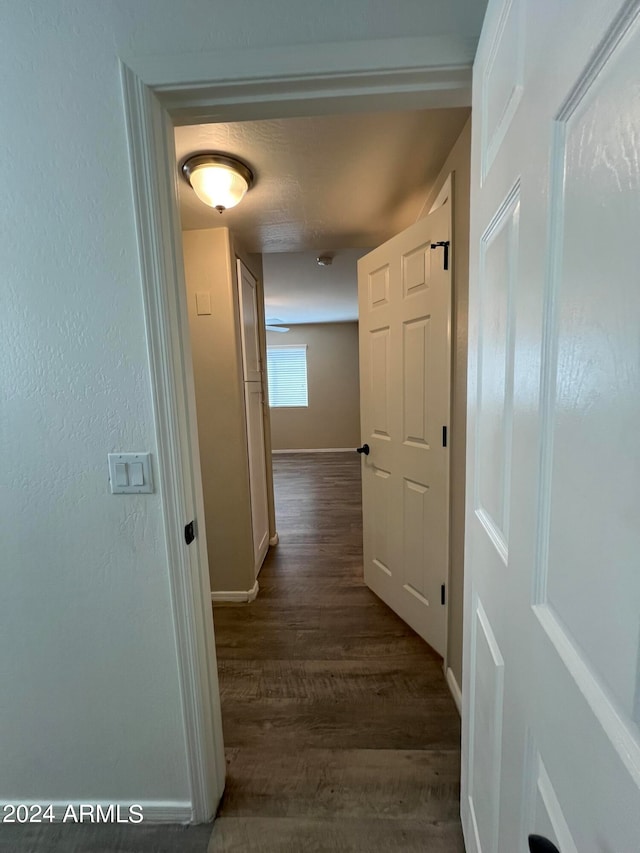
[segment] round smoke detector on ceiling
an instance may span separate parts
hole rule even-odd
[[[333,257],[329,255],[322,255],[317,257],[317,264],[323,267],[332,265]]]

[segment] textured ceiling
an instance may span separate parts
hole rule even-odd
[[[177,127],[175,133],[178,164],[190,154],[213,149],[238,156],[251,165],[257,181],[238,207],[220,214],[201,203],[185,181],[180,181],[181,218],[185,230],[228,226],[248,252],[280,253],[313,250],[320,252],[378,245],[416,220],[443,162],[469,115],[468,108],[313,117]]]
[[[357,261],[368,249],[345,249],[336,251],[331,265],[322,267],[316,263],[317,252],[271,253],[263,254],[263,271],[266,318],[279,320],[285,325],[353,321],[358,319]]]

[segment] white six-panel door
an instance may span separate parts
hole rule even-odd
[[[640,225],[640,3],[615,0],[490,0],[474,70],[469,385],[462,816],[468,853],[524,853],[531,832],[547,837],[564,853],[638,853],[640,845]]]
[[[361,419],[362,441],[370,446],[370,454],[362,457],[365,582],[442,656],[446,649],[446,607],[441,596],[448,572],[448,450],[443,441],[443,428],[448,428],[450,389],[450,269],[444,270],[444,247],[434,248],[432,243],[449,240],[450,207],[448,203],[358,261]]]

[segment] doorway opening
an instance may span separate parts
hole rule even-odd
[[[259,57],[252,76],[240,72],[232,93],[215,80],[229,79],[229,67],[217,68],[215,56],[210,62],[211,83],[195,85],[171,82],[174,72],[185,81],[186,68],[165,74],[160,82],[154,62],[136,61],[137,73],[122,65],[122,73],[143,276],[143,288],[158,435],[158,464],[168,549],[173,608],[179,639],[178,647],[194,821],[207,820],[222,793],[224,777],[218,683],[206,575],[206,549],[202,536],[186,549],[183,535],[184,519],[203,515],[189,352],[185,345],[186,307],[181,286],[181,242],[177,211],[173,134],[173,125],[230,119],[350,112],[392,107],[413,109],[451,107],[469,104],[469,69],[412,64],[408,74],[402,52],[395,58],[387,55],[383,68],[351,68],[353,56],[348,48],[338,63],[342,71],[323,73],[321,81],[306,74],[309,58],[306,50],[289,57],[289,67],[278,77],[279,62],[272,50]],[[267,76],[271,79],[266,89],[258,82]],[[387,94],[381,98],[381,85]]]
[[[447,689],[438,655],[423,647],[409,628],[372,596],[363,583],[359,445],[366,437],[360,426],[357,263],[376,244],[445,203],[451,204],[451,180],[438,180],[450,152],[465,131],[467,109],[178,127],[175,132],[178,164],[196,148],[222,149],[249,162],[258,175],[257,185],[239,207],[220,216],[197,203],[186,184],[180,187],[188,305],[195,376],[206,518],[229,779],[221,813],[231,833],[240,830],[234,823],[250,805],[251,771],[263,777],[264,818],[274,819],[281,807],[271,785],[278,784],[268,771],[275,740],[264,756],[249,722],[259,731],[275,707],[284,739],[278,748],[300,755],[306,732],[324,726],[325,747],[343,751],[367,688],[377,697],[376,726],[363,737],[360,750],[405,749],[411,741],[417,767],[429,759],[424,744],[436,736],[425,729],[424,701],[446,702]],[[255,307],[257,359],[256,378],[268,363],[270,399],[264,386],[264,446],[273,448],[276,496],[268,534],[272,547],[259,578],[263,553],[253,573],[240,574],[239,546],[231,544],[236,560],[224,559],[223,539],[246,538],[251,519],[241,529],[233,500],[247,502],[230,467],[231,457],[217,400],[229,398],[230,377],[237,389],[252,384],[248,365],[245,278],[248,274],[265,303]],[[341,125],[344,138],[337,148],[367,155],[365,143],[373,127],[395,123],[395,131],[386,135],[388,150],[376,150],[376,157],[394,163],[376,192],[369,187],[367,203],[337,205],[340,213],[323,232],[314,224],[340,197],[330,179],[337,165],[321,142],[323,132],[334,150]],[[315,175],[316,186],[303,193],[308,209],[322,187],[332,201],[321,198],[302,224],[294,203],[285,228],[269,219],[286,199],[270,196],[287,191],[287,182],[265,139],[275,138],[293,184],[301,185],[288,156],[287,139],[297,152],[304,136],[308,142],[301,149],[301,171]],[[412,319],[425,331],[420,312],[434,317],[432,307],[415,300],[437,284],[432,272],[430,237],[405,250],[401,284],[416,307]],[[398,163],[400,149],[407,154],[422,122],[441,135],[408,171]],[[449,768],[458,766],[456,712],[438,718]],[[251,458],[249,409],[236,393],[237,419]],[[338,168],[348,186],[341,190],[348,201],[354,194],[347,182],[360,180],[348,171],[355,154],[346,153]],[[305,758],[311,777],[323,770],[316,745]],[[369,225],[368,210],[390,209],[387,224]],[[423,371],[416,374],[408,396],[417,397],[428,385]],[[346,793],[363,793],[365,769]],[[448,389],[450,380],[448,356],[438,365]],[[393,721],[393,698],[403,708],[406,719]],[[382,738],[383,717],[400,738]],[[395,172],[409,182],[411,193],[404,199]],[[406,640],[412,648],[401,663],[398,653]],[[449,335],[449,293],[442,329]],[[281,759],[283,776],[296,776],[292,768]],[[412,668],[422,673],[408,693]],[[442,627],[440,652],[446,652],[446,627]],[[306,820],[312,813],[308,804],[297,816]],[[449,821],[451,803],[446,801],[442,815]],[[410,594],[422,598],[415,579]],[[457,817],[449,829],[458,839]],[[376,516],[369,527],[388,523]],[[402,787],[407,779],[400,773],[395,782]],[[416,349],[410,339],[405,359]],[[443,585],[448,580],[445,549]],[[422,440],[418,434],[409,437],[415,446]],[[384,172],[383,163],[374,165],[373,172]],[[456,801],[454,780],[449,799]],[[421,263],[422,285],[416,278]],[[234,564],[236,579],[227,573]]]

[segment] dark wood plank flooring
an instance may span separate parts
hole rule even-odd
[[[363,584],[360,461],[356,454],[275,455],[274,460],[279,547],[271,550],[259,578],[260,596],[250,605],[219,605],[214,612],[227,764],[227,786],[209,846],[210,853],[221,851],[407,851],[459,853],[464,850],[459,820],[459,718],[443,677],[441,659]]]

